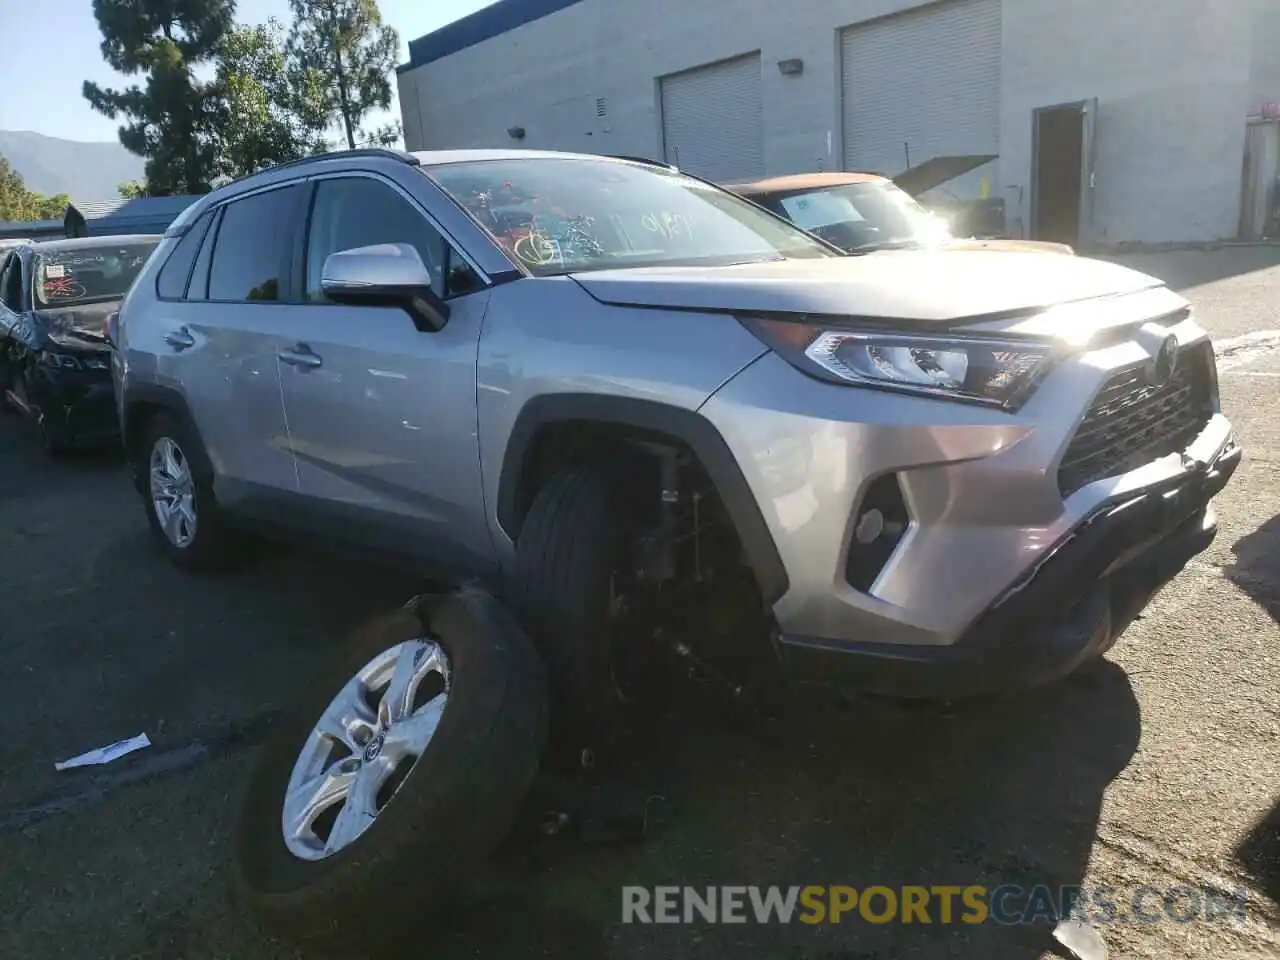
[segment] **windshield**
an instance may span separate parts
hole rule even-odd
[[[122,299],[159,241],[132,242],[124,244],[112,244],[105,240],[101,246],[81,247],[39,253],[35,259],[34,290],[37,308],[55,308]]]
[[[937,244],[950,238],[944,222],[932,214],[907,193],[890,182],[863,182],[789,193],[768,198],[766,202],[799,226],[846,250],[855,252],[886,247]]]
[[[430,171],[432,178],[481,224],[511,257],[536,276],[624,267],[717,265],[794,258],[832,257],[840,255],[801,231],[720,189],[669,170],[604,159],[539,158],[484,161],[444,165]]]

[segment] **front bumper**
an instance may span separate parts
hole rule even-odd
[[[745,476],[787,573],[788,589],[772,608],[788,663],[786,644],[852,655],[885,653],[888,659],[940,663],[970,659],[974,626],[1059,550],[1113,507],[1180,484],[1203,469],[1208,491],[1235,467],[1231,424],[1219,411],[1216,377],[1206,333],[1189,316],[1175,311],[1162,320],[1132,319],[1142,302],[1098,306],[1104,317],[1084,342],[1095,344],[1059,363],[1017,414],[960,404],[821,383],[803,376],[777,355],[766,355],[723,386],[699,410],[724,438]],[[1114,389],[1139,369],[1148,371],[1171,334],[1179,340],[1185,357],[1201,359],[1180,369],[1201,371],[1194,405],[1176,389],[1134,406]],[[889,556],[872,558],[868,571],[852,571],[852,560],[863,555],[859,522],[885,480],[899,490],[898,539]],[[1098,410],[1150,412],[1161,424],[1168,413],[1179,424],[1164,447],[1149,454],[1146,431],[1155,420],[1143,420],[1138,435],[1093,418]],[[1195,553],[1212,536],[1165,526],[1154,533]],[[1103,437],[1103,461],[1079,460],[1076,436]],[[1063,320],[1036,318],[1013,334],[1050,335],[1063,328]],[[1210,529],[1209,492],[1199,506]],[[1131,543],[1125,564],[1147,549]],[[1123,454],[1127,442],[1137,440],[1138,457]],[[1091,582],[1081,573],[1071,585]]]
[[[1001,597],[952,646],[936,647],[867,643],[832,644],[818,639],[780,635],[776,644],[785,669],[791,678],[904,697],[953,698],[1008,690],[1053,680],[1109,649],[1156,592],[1213,541],[1218,524],[1209,501],[1225,486],[1241,460],[1242,450],[1232,442],[1212,461],[1179,478],[1098,508]]]
[[[119,437],[119,424],[114,399],[114,389],[109,371],[82,371],[40,370],[29,382],[30,403],[50,434],[66,445],[91,445],[111,442]]]

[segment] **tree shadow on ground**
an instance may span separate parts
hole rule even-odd
[[[1234,562],[1225,568],[1225,575],[1260,606],[1264,608],[1276,619],[1280,621],[1280,516],[1276,516],[1241,538],[1232,547]]]
[[[953,710],[873,700],[843,702],[821,692],[806,693],[779,716],[768,719],[721,707],[715,695],[693,693],[653,725],[651,750],[614,776],[633,797],[662,796],[661,812],[643,842],[611,847],[585,842],[580,836],[512,841],[465,904],[434,925],[433,957],[540,956],[679,960],[696,957],[871,958],[981,956],[990,960],[1034,960],[1049,950],[1051,925],[941,924],[935,907],[931,925],[874,924],[846,916],[840,924],[622,924],[622,886],[827,885],[983,885],[1056,886],[1080,884],[1090,855],[1105,789],[1134,754],[1140,735],[1139,711],[1127,678],[1118,667],[1103,661],[1053,689]],[[561,786],[546,777],[529,803],[534,815],[563,797]]]
[[[1236,849],[1236,858],[1253,877],[1262,891],[1280,906],[1280,799],[1276,803],[1255,826]]]
[[[1098,258],[1121,264],[1158,278],[1176,290],[1181,291],[1249,273],[1280,266],[1280,245],[1226,246],[1206,249],[1181,249],[1111,252],[1095,254]]]

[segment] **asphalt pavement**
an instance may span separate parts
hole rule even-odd
[[[1049,690],[992,704],[949,710],[815,696],[774,719],[750,722],[714,697],[694,697],[654,723],[663,748],[645,769],[662,801],[644,842],[619,847],[577,835],[514,838],[462,903],[435,919],[422,943],[370,946],[377,957],[565,957],[670,960],[699,957],[838,958],[962,957],[1032,960],[1048,955],[1045,928],[947,925],[623,925],[620,908],[622,885],[1045,883],[1167,891],[1178,886],[1230,896],[1243,917],[1096,924],[1113,957],[1247,959],[1280,957],[1280,511],[1280,248],[1249,247],[1117,257],[1164,278],[1187,294],[1220,345],[1223,404],[1247,450],[1243,464],[1218,503],[1222,528],[1215,545],[1163,591],[1105,662]],[[229,836],[250,768],[277,715],[326,663],[333,640],[365,618],[405,600],[415,584],[384,571],[287,548],[267,548],[236,574],[195,578],[172,569],[151,546],[143,510],[115,455],[48,461],[15,419],[0,418],[0,812],[0,958],[271,958],[299,956],[242,916],[228,894]],[[154,745],[103,768],[56,772],[53,762],[144,731]]]

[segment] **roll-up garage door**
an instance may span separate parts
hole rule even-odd
[[[660,78],[665,157],[667,161],[706,179],[722,181],[742,180],[760,177],[764,175],[763,118],[760,56],[753,54]]]
[[[1000,100],[1001,0],[945,0],[910,11],[845,29],[841,37],[844,167],[850,170],[873,171],[892,176],[934,157],[960,155],[999,155]],[[958,196],[973,198],[982,177],[994,177],[991,163],[946,186]]]

